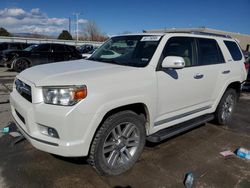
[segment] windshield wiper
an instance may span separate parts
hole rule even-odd
[[[113,59],[109,59],[95,58],[89,58],[88,60],[98,61],[108,63],[121,65],[119,64],[121,63]]]
[[[121,63],[113,59],[101,59],[100,61],[113,64],[118,64],[119,65]]]

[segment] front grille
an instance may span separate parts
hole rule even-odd
[[[18,78],[15,82],[15,84],[17,92],[27,100],[30,102],[32,102],[32,96],[31,87],[20,80]]]
[[[25,120],[23,116],[16,110],[15,111],[20,120],[25,124]]]

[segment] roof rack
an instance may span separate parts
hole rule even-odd
[[[222,34],[211,33],[207,32],[199,31],[167,31],[164,33],[185,33],[194,34],[201,35],[212,36],[221,37],[228,38],[232,38],[231,36]]]
[[[191,31],[192,34],[206,35],[210,36],[214,36],[228,38],[233,38],[229,35],[220,34],[205,32],[195,31]]]

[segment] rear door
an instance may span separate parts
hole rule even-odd
[[[214,85],[216,84],[219,72],[217,64],[222,62],[218,54],[218,50],[216,41],[211,39],[198,39],[190,37],[171,37],[168,41],[164,49],[161,59],[163,59],[168,56],[181,56],[185,61],[185,67],[182,69],[162,69],[157,71],[158,85],[158,114],[160,115],[155,122],[155,126],[161,126],[165,127],[170,125],[177,120],[177,121],[181,118],[188,118],[188,116],[197,116],[204,111],[210,109],[212,105],[211,97],[214,91]]]
[[[52,44],[52,50],[51,57],[53,62],[56,62],[65,61],[66,51],[66,50],[64,45],[56,44]]]
[[[222,93],[225,86],[227,82],[229,77],[231,76],[232,70],[230,69],[230,65],[226,62],[220,47],[217,41],[213,39],[205,39],[199,38],[197,40],[199,52],[199,66],[200,66],[204,67],[207,72],[207,75],[214,76],[214,82],[210,83],[212,84],[210,99],[211,105],[215,104],[215,102]],[[212,73],[217,73],[215,74]]]
[[[31,51],[31,55],[30,59],[31,59],[33,65],[45,64],[51,62],[51,44],[41,44],[33,50]]]

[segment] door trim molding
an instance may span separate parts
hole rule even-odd
[[[210,106],[207,106],[193,110],[182,114],[171,117],[158,121],[154,123],[154,126],[158,126],[162,124],[170,122],[175,120],[178,119],[194,114],[200,112],[211,108],[213,106],[208,105]]]

